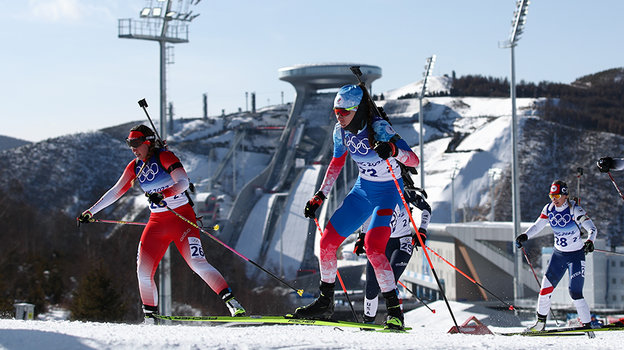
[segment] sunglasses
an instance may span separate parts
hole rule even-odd
[[[560,194],[549,194],[550,199],[557,199],[561,198],[562,195]]]
[[[140,137],[138,138],[126,139],[126,142],[128,146],[133,148],[137,148],[143,144],[146,140],[146,138],[144,137]]]
[[[334,108],[334,113],[338,116],[346,117],[352,110],[357,110],[357,106],[352,106],[354,107],[346,108]]]

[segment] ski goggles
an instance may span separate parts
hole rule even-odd
[[[140,137],[136,138],[126,139],[126,143],[129,147],[136,148],[137,148],[147,141],[146,137]]]
[[[334,112],[337,116],[341,116],[343,117],[347,116],[350,112],[354,110],[357,111],[357,106],[352,106],[354,107],[344,108],[334,108]]]
[[[561,198],[562,194],[549,194],[550,199],[557,199]]]

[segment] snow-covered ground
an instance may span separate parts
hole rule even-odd
[[[44,321],[0,320],[0,349],[55,349],[74,350],[97,349],[148,349],[152,350],[163,349],[376,349],[567,349],[621,349],[622,332],[598,332],[593,340],[585,336],[539,337],[488,335],[447,334],[448,330],[454,325],[443,300],[428,304],[435,312],[423,307],[406,313],[406,324],[414,328],[405,334],[370,332],[347,328],[340,329],[322,326],[287,325],[259,325],[245,326],[211,325],[204,323],[197,325],[137,325],[105,323],[58,321],[52,320]],[[486,319],[488,315],[475,313],[472,304],[449,302],[459,325],[472,316],[480,320]],[[516,327],[488,327],[493,332],[510,332],[523,330],[524,325]]]

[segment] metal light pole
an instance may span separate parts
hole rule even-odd
[[[163,139],[167,138],[166,104],[166,75],[167,53],[167,43],[188,43],[188,24],[200,14],[192,14],[190,7],[198,4],[202,0],[146,0],[146,5],[140,12],[140,20],[129,19],[118,19],[118,37],[123,38],[155,41],[159,42],[160,64],[160,134]],[[170,253],[168,249],[161,261],[160,270],[159,312],[166,315],[171,314],[171,289],[170,266]]]
[[[518,167],[519,169],[517,150],[518,136],[517,127],[516,104],[515,64],[514,49],[523,31],[524,26],[526,22],[526,17],[528,10],[529,0],[517,0],[516,4],[516,8],[512,22],[512,28],[509,39],[501,47],[511,49],[511,79],[510,90],[512,109],[512,123],[511,127],[512,131],[511,139],[512,145],[512,213],[514,226],[512,243],[521,232],[521,227],[519,182]],[[516,246],[512,245],[515,258],[514,267],[514,298],[516,302],[523,297],[523,287],[521,284],[521,277],[522,256]]]
[[[456,215],[455,210],[455,198],[454,183],[458,168],[457,169],[457,164],[456,164],[451,175],[451,223],[455,223],[455,219]]]
[[[422,102],[425,95],[427,86],[428,78],[431,75],[436,58],[436,55],[431,55],[433,56],[427,58],[425,67],[425,71],[422,76],[424,77],[421,92],[419,95],[419,139],[420,147],[419,145],[420,155],[420,186],[423,190],[425,187],[425,181],[424,158],[424,143],[423,130],[424,114]]]

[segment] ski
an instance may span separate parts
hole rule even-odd
[[[558,328],[541,331],[533,332],[521,332],[501,333],[497,333],[500,335],[511,336],[515,335],[530,336],[555,336],[578,335],[584,335],[584,333],[606,331],[624,331],[624,325],[614,324],[610,324],[597,328],[573,327],[562,328]]]
[[[382,325],[346,321],[330,320],[302,319],[285,316],[246,316],[242,317],[222,316],[179,316],[155,315],[155,317],[161,320],[177,321],[182,322],[202,322],[225,323],[235,323],[282,324],[312,325],[319,326],[347,327],[354,328],[359,328],[363,330],[371,330],[387,332],[402,332],[412,329],[407,327],[403,330],[387,329]]]

